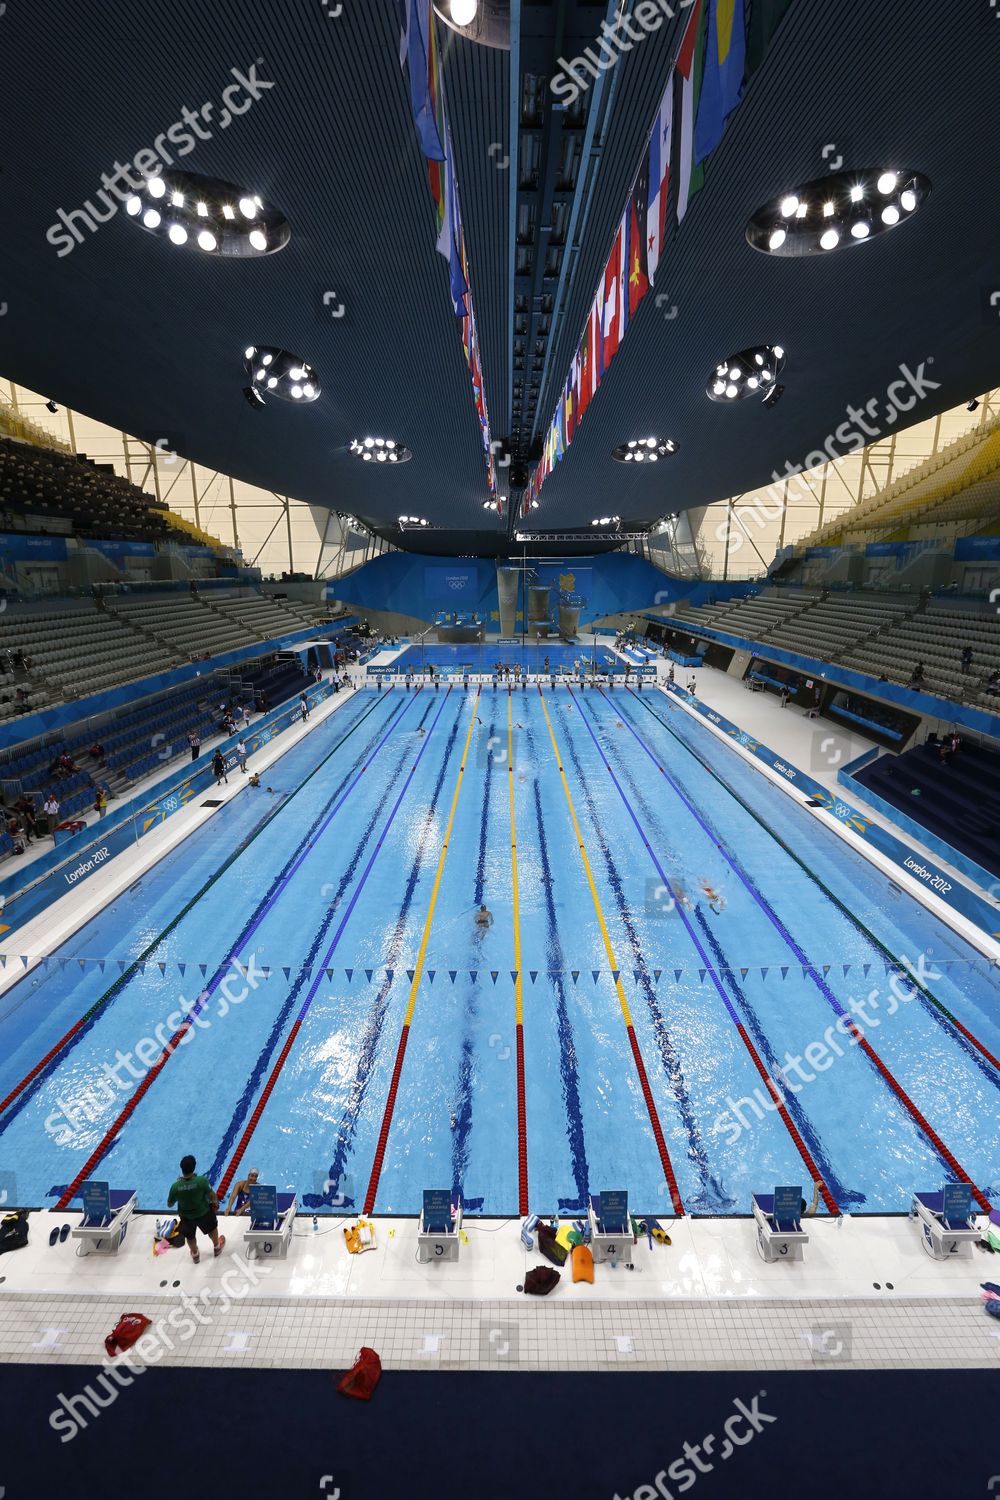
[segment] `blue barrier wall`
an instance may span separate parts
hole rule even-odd
[[[804,671],[830,685],[853,688],[871,699],[877,699],[906,709],[912,713],[926,715],[964,726],[986,735],[1000,738],[1000,715],[945,700],[892,683],[880,681],[866,674],[703,625],[697,625],[686,621],[679,627],[692,634],[739,649],[747,650],[755,657]]]
[[[0,750],[76,724],[90,717],[132,704],[145,697],[185,685],[199,677],[278,651],[291,649],[299,642],[335,635],[345,628],[346,621],[295,632],[247,647],[241,648],[97,693],[70,703],[61,704],[10,720],[0,727]]]
[[[453,559],[396,552],[377,557],[346,578],[330,586],[333,596],[347,601],[353,608],[394,611],[431,622],[442,607],[439,569],[453,572],[461,588],[455,590],[462,610],[478,612],[495,629],[499,616],[495,559]],[[624,612],[638,613],[654,604],[668,604],[688,597],[696,604],[724,600],[757,589],[753,584],[694,583],[670,577],[636,555],[618,552],[537,565],[546,583],[572,575],[573,582],[564,585],[571,592],[580,592],[588,599],[580,614],[581,625],[606,615]]]
[[[918,840],[983,888],[1000,892],[1000,880],[977,863],[929,830],[916,819],[912,819],[856,778],[856,773],[877,756],[878,750],[866,754],[837,771],[838,781],[910,836]]]
[[[211,762],[217,748],[222,750],[229,768],[237,764],[235,748],[241,738],[251,755],[292,725],[301,721],[298,698],[261,717],[249,730],[236,733],[198,758],[175,769],[156,785],[110,811],[105,819],[82,830],[21,869],[13,856],[10,874],[0,881],[0,893],[6,902],[0,918],[0,943],[9,944],[9,934],[96,871],[124,849],[128,848],[214,783]],[[323,701],[332,691],[326,681],[305,689],[312,706]]]
[[[688,703],[699,715],[715,725],[758,760],[780,775],[782,779],[821,803],[825,812],[850,829],[872,847],[922,883],[948,905],[988,936],[1000,939],[1000,914],[984,899],[963,885],[956,883],[952,875],[933,864],[922,850],[907,844],[871,821],[869,817],[844,801],[834,798],[828,789],[720,714],[675,685],[668,690]],[[857,770],[861,761],[852,763]],[[880,753],[877,749],[866,756]]]

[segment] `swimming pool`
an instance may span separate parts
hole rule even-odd
[[[92,1175],[138,1189],[140,1207],[159,1208],[185,1150],[224,1188],[252,1165],[314,1212],[416,1213],[422,1188],[450,1185],[470,1209],[500,1216],[581,1206],[588,1191],[624,1185],[639,1212],[746,1213],[751,1190],[821,1178],[828,1210],[905,1211],[911,1192],[965,1172],[986,1198],[1000,1187],[1000,986],[990,964],[660,692],[466,689],[458,686],[356,694],[193,835],[0,998],[0,1170],[15,1173],[18,1202],[54,1206]],[[917,967],[921,988],[898,979],[903,957]],[[474,921],[483,902],[493,925]]]

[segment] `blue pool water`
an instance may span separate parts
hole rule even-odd
[[[533,1211],[580,1205],[588,1191],[625,1184],[638,1211],[747,1212],[751,1190],[807,1180],[813,1163],[838,1208],[869,1212],[907,1209],[912,1188],[937,1188],[956,1162],[989,1197],[1000,1188],[1000,1074],[981,1049],[1000,1057],[1000,992],[990,964],[660,693],[466,690],[358,692],[263,775],[265,787],[234,799],[0,999],[0,1100],[0,1171],[15,1173],[17,1202],[51,1206],[84,1173],[138,1189],[141,1207],[160,1208],[182,1152],[191,1151],[217,1184],[253,1166],[316,1212],[373,1204],[377,1212],[415,1213],[423,1187],[447,1185],[488,1214],[517,1215],[523,1172]],[[891,969],[923,954],[926,994],[890,989]],[[837,1021],[858,1000],[865,1004],[867,1054]],[[517,934],[513,896],[513,843],[520,883]],[[482,901],[494,918],[485,931],[473,919]],[[522,1005],[523,1067],[518,1065],[517,1001]]]

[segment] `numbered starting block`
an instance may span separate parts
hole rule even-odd
[[[462,1205],[459,1201],[453,1217],[450,1189],[437,1190],[425,1190],[418,1234],[418,1261],[422,1263],[449,1261],[458,1261],[461,1239]]]
[[[802,1260],[804,1247],[809,1239],[800,1222],[802,1195],[800,1186],[775,1187],[773,1194],[752,1194],[752,1211],[757,1230],[757,1248],[763,1260],[769,1264],[783,1260],[788,1261]]]
[[[274,1186],[253,1183],[249,1188],[250,1202],[250,1225],[244,1236],[247,1257],[281,1259],[287,1257],[297,1210],[297,1195],[293,1193],[278,1193]]]
[[[947,1182],[939,1193],[914,1193],[910,1215],[920,1226],[922,1247],[934,1260],[944,1260],[954,1256],[971,1255],[972,1245],[981,1238],[973,1217],[971,1184]]]
[[[623,1264],[632,1264],[632,1232],[629,1218],[627,1190],[605,1190],[590,1197],[588,1213],[591,1234],[590,1247],[595,1262],[619,1262]]]
[[[107,1182],[89,1181],[82,1184],[80,1193],[84,1207],[82,1220],[70,1230],[72,1237],[80,1241],[76,1252],[79,1257],[94,1254],[116,1255],[126,1235],[129,1221],[136,1208],[137,1198],[136,1190],[112,1190]]]

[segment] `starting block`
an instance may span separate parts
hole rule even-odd
[[[136,1208],[137,1200],[136,1190],[111,1190],[107,1182],[89,1181],[83,1183],[81,1189],[84,1211],[80,1223],[71,1229],[72,1237],[81,1241],[76,1252],[79,1257],[94,1254],[116,1255],[126,1235],[129,1221]]]
[[[297,1209],[297,1195],[293,1193],[278,1193],[274,1186],[254,1184],[249,1187],[250,1201],[250,1226],[243,1236],[247,1256],[261,1257],[286,1258],[292,1235]]]
[[[590,1197],[588,1212],[591,1233],[590,1247],[595,1263],[610,1261],[632,1264],[632,1232],[629,1218],[627,1190],[605,1190]]]
[[[939,1193],[914,1193],[909,1216],[921,1226],[921,1242],[925,1251],[935,1260],[944,1260],[950,1257],[971,1254],[971,1246],[981,1238],[973,1217],[971,1184],[947,1182]]]
[[[461,1239],[462,1205],[458,1204],[453,1219],[452,1214],[450,1189],[425,1190],[423,1194],[423,1205],[419,1223],[417,1260],[422,1263],[434,1261],[458,1261]]]
[[[782,1260],[802,1260],[804,1247],[809,1239],[800,1222],[802,1195],[800,1186],[775,1187],[773,1194],[752,1194],[752,1212],[757,1228],[757,1248],[763,1260],[769,1264]]]

